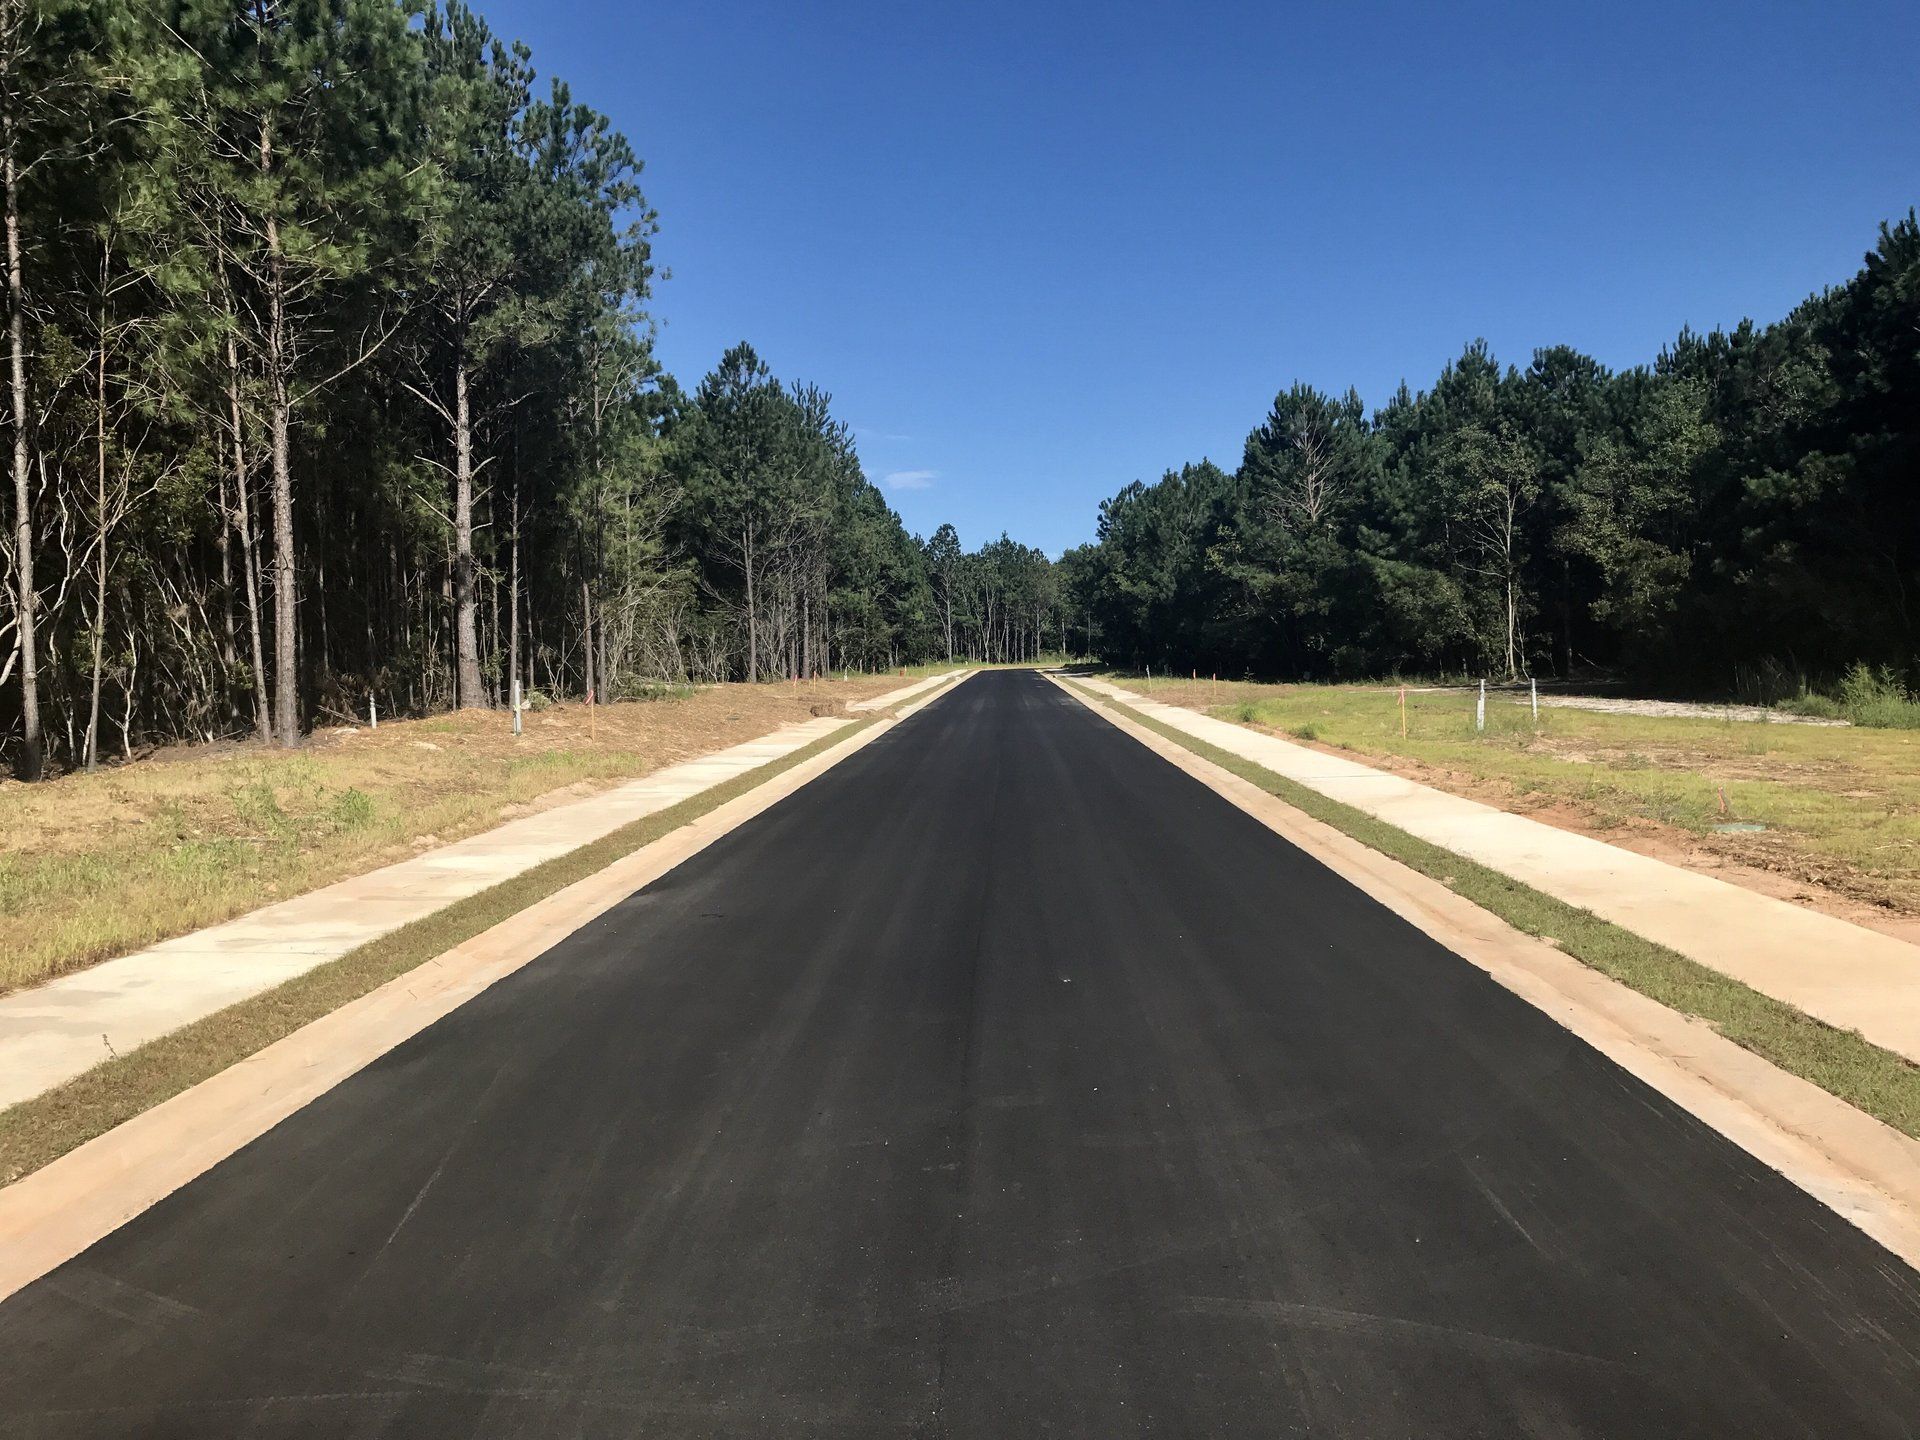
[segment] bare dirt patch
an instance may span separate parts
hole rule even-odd
[[[1754,723],[1782,723],[1821,727],[1846,727],[1847,720],[1796,715],[1763,707],[1746,705],[1717,705],[1683,702],[1556,694],[1539,696],[1541,707],[1582,709],[1603,713],[1632,714],[1672,718],[1696,718]]]

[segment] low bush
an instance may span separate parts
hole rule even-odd
[[[1875,668],[1863,662],[1855,664],[1844,674],[1832,693],[1805,691],[1780,707],[1808,717],[1843,719],[1861,727],[1885,729],[1920,729],[1920,695],[1908,688],[1897,671],[1890,667]]]
[[[1841,680],[1838,697],[1843,714],[1855,724],[1875,728],[1920,729],[1920,696],[1909,690],[1891,667],[1884,667],[1877,671],[1864,664],[1855,664]]]
[[[692,685],[639,677],[625,677],[615,686],[611,698],[620,701],[644,702],[683,699],[694,693]]]

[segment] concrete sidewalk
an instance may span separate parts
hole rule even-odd
[[[1074,677],[1076,682],[1170,727],[1256,764],[1669,948],[1838,1028],[1855,1031],[1875,1044],[1920,1063],[1920,947],[1774,898],[1223,720],[1151,699],[1102,681]]]
[[[315,968],[400,927],[797,750],[850,725],[846,717],[824,717],[784,727],[758,739],[644,776],[588,798],[530,815],[458,842],[0,998],[0,1108],[31,1098],[98,1063]],[[918,698],[952,677],[949,671],[849,707],[866,714]]]

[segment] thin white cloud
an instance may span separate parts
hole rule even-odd
[[[893,490],[918,490],[931,488],[940,473],[929,469],[919,469],[891,472],[884,477],[882,483],[887,488]]]

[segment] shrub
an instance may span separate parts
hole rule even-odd
[[[335,795],[331,807],[335,824],[342,830],[358,830],[372,824],[376,814],[374,803],[366,793],[356,788],[349,788]]]
[[[1778,707],[1791,713],[1819,719],[1842,719],[1846,718],[1838,701],[1827,695],[1816,692],[1807,692],[1780,702]]]
[[[289,837],[296,828],[279,803],[275,788],[263,768],[245,782],[229,788],[228,795],[236,815],[250,827],[276,837]]]
[[[611,698],[616,700],[646,702],[687,698],[693,693],[693,687],[667,681],[637,677],[624,677],[616,687]]]
[[[1838,698],[1843,715],[1857,725],[1876,728],[1920,729],[1920,696],[1909,690],[1890,666],[1877,670],[1863,663],[1856,663],[1841,679]]]
[[[1869,728],[1920,729],[1920,695],[1909,689],[1891,666],[1876,668],[1859,661],[1844,674],[1832,694],[1808,690],[1782,703],[1780,708],[1813,718],[1844,719],[1856,725]]]

